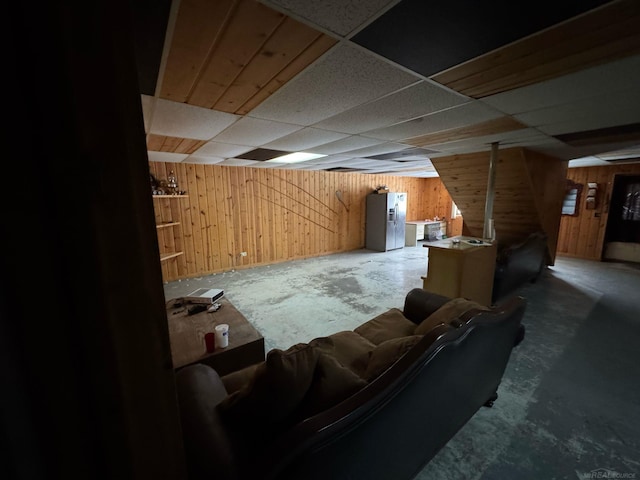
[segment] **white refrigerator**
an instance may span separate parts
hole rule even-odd
[[[366,223],[365,248],[377,251],[386,251],[404,247],[405,243],[405,230],[407,199],[407,193],[402,193],[389,192],[381,194],[375,193],[367,195],[366,208]]]

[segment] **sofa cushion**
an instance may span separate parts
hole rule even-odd
[[[311,384],[319,353],[318,351],[307,344],[297,344],[284,351],[275,348],[267,353],[265,362],[258,365],[250,382],[244,387],[230,395],[221,402],[218,407],[224,420],[234,429],[245,429],[258,430],[266,428],[277,431],[281,424],[297,407]]]
[[[416,327],[415,324],[403,316],[401,309],[393,308],[364,323],[355,329],[354,331],[367,339],[375,345],[379,345],[383,342],[395,338],[413,335]]]
[[[418,335],[423,335],[430,331],[437,325],[443,323],[448,325],[457,320],[458,317],[469,311],[474,309],[483,310],[489,310],[489,308],[478,303],[464,298],[456,298],[447,302],[421,322],[415,329],[414,333]]]
[[[250,383],[256,371],[260,364],[255,364],[223,376],[221,379],[228,393],[231,394],[242,389]]]
[[[365,372],[365,379],[369,381],[373,380],[387,369],[424,337],[421,335],[412,335],[410,336],[400,337],[388,340],[380,344],[372,351],[367,368]]]
[[[312,382],[295,415],[296,419],[301,421],[336,405],[366,386],[367,382],[349,368],[340,364],[336,358],[325,353],[320,353]]]
[[[320,351],[333,357],[343,366],[348,368],[363,378],[365,370],[366,370],[370,352],[377,346],[357,333],[352,331],[343,331],[331,335],[327,337],[320,337],[313,340],[308,344]]]

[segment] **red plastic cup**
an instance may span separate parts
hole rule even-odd
[[[206,333],[204,337],[206,346],[206,350],[208,353],[212,353],[215,349],[215,333],[211,332],[210,333]]]

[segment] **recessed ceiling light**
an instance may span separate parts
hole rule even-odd
[[[303,152],[295,152],[289,154],[278,157],[268,160],[268,162],[281,163],[296,163],[314,159],[327,156],[323,154],[318,154]]]

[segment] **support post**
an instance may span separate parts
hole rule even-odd
[[[495,172],[497,164],[498,142],[491,143],[491,150],[487,188],[485,204],[484,221],[483,238],[494,240],[493,212],[493,208],[495,193]]]

